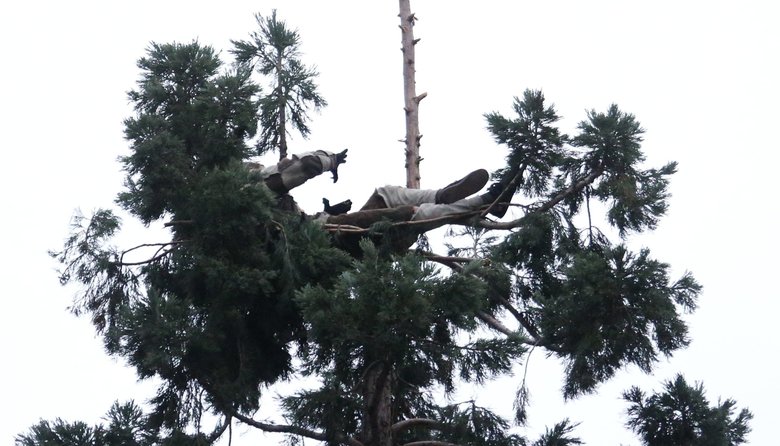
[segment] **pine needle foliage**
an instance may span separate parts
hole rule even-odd
[[[630,233],[653,229],[667,208],[668,178],[676,170],[673,162],[660,169],[645,169],[640,166],[645,158],[641,150],[643,130],[633,115],[622,112],[614,104],[604,113],[593,111],[578,125],[579,133],[572,137],[560,133],[554,126],[558,118],[553,107],[545,105],[543,93],[529,90],[513,104],[517,118],[508,119],[495,112],[485,116],[497,142],[508,145],[507,167],[494,174],[506,182],[515,177],[525,185],[516,190],[530,201],[529,211],[518,223],[519,228],[494,247],[494,257],[510,267],[515,278],[511,301],[524,316],[524,329],[553,354],[563,359],[566,365],[564,395],[568,398],[592,391],[627,363],[649,372],[660,354],[669,355],[688,344],[687,328],[680,316],[682,312],[693,311],[701,288],[689,273],[677,280],[670,279],[667,264],[653,259],[647,248],[633,254],[624,244],[613,244],[604,232],[594,227],[588,200],[597,199],[609,205],[606,220],[623,239]]]
[[[567,419],[555,424],[552,428],[548,428],[544,434],[537,440],[530,445],[532,446],[565,446],[580,445],[585,443],[579,438],[571,435],[578,424],[573,424]]]
[[[746,443],[746,437],[750,430],[748,423],[754,416],[747,408],[736,412],[736,402],[732,399],[720,400],[712,407],[707,400],[703,385],[697,382],[692,386],[688,384],[682,375],[678,374],[673,380],[666,381],[663,386],[663,391],[648,396],[636,386],[623,393],[623,399],[631,404],[627,411],[629,419],[626,425],[639,435],[644,445],[651,446],[670,445],[733,446]]]
[[[59,418],[52,422],[42,420],[37,424],[31,427],[28,432],[17,436],[16,444],[20,446],[34,446],[38,445],[57,446],[110,446],[114,445],[137,446],[150,446],[155,444],[156,439],[149,436],[146,428],[142,409],[135,402],[131,401],[123,404],[114,403],[105,416],[106,423],[101,423],[91,427],[82,422],[69,423]],[[188,444],[199,444],[196,441]]]
[[[180,214],[187,204],[188,192],[199,178],[191,173],[222,167],[248,156],[249,152],[244,139],[254,135],[257,125],[257,103],[254,97],[261,90],[249,80],[249,72],[242,69],[220,71],[222,64],[212,48],[194,42],[187,44],[151,44],[146,56],[139,60],[138,67],[143,72],[137,88],[127,95],[138,113],[125,121],[125,136],[132,144],[132,154],[121,159],[125,172],[127,190],[119,195],[118,203],[146,223],[158,219],[167,214]]]
[[[291,443],[302,437],[331,445],[374,446],[409,445],[547,446],[583,444],[573,432],[577,424],[564,419],[533,441],[516,432],[528,421],[529,383],[519,382],[513,423],[473,401],[451,403],[459,385],[479,385],[524,366],[535,348],[561,359],[565,367],[562,394],[568,399],[598,390],[598,386],[630,364],[649,373],[660,357],[672,355],[691,341],[682,314],[695,310],[701,287],[689,272],[673,279],[668,264],[654,258],[649,249],[630,250],[628,238],[634,233],[654,229],[668,208],[670,176],[677,170],[674,162],[648,169],[641,144],[644,130],[634,116],[613,105],[603,112],[589,111],[573,136],[560,132],[557,113],[540,91],[529,90],[513,101],[511,118],[496,112],[485,114],[488,129],[506,155],[505,165],[492,173],[514,205],[507,219],[460,218],[446,257],[429,252],[434,243],[407,250],[419,234],[391,221],[378,222],[365,234],[332,235],[305,216],[282,210],[275,195],[242,163],[253,153],[278,149],[286,157],[287,121],[306,137],[309,107],[325,106],[314,85],[316,72],[300,63],[300,36],[274,14],[256,17],[260,28],[248,41],[233,41],[237,64],[227,68],[213,49],[199,43],[152,44],[138,64],[142,77],[129,96],[136,112],[124,122],[131,153],[120,160],[127,178],[116,203],[132,218],[148,225],[165,223],[168,239],[121,250],[112,244],[122,224],[117,211],[97,210],[91,217],[77,216],[63,249],[51,254],[61,265],[60,280],[81,285],[72,310],[90,316],[109,353],[126,360],[142,379],[157,379],[161,383],[144,414],[134,406],[115,406],[109,414],[109,427],[45,420],[17,439],[22,445],[55,444],[212,444],[236,420],[264,431],[287,434]],[[300,376],[316,380],[319,386],[280,398],[285,425],[253,419],[265,387]],[[702,404],[701,431],[714,438],[724,432],[737,442],[745,437],[750,414],[744,410],[732,422],[733,400],[711,409]],[[625,395],[632,404],[630,426],[643,435],[674,419],[675,411],[642,412],[666,403],[633,390]],[[272,80],[267,95],[252,79],[253,70]],[[220,420],[204,433],[203,421],[209,413]],[[603,216],[592,213],[592,203],[602,202]],[[675,389],[696,396],[699,389]]]
[[[142,74],[137,89],[129,93],[137,114],[125,122],[131,154],[120,159],[127,174],[126,187],[116,200],[126,211],[144,223],[171,220],[170,241],[144,245],[122,251],[110,244],[122,222],[112,210],[99,210],[90,218],[78,216],[63,250],[51,253],[62,265],[60,278],[63,283],[76,282],[84,285],[73,308],[76,313],[89,313],[110,354],[125,358],[142,378],[156,377],[162,382],[147,418],[146,428],[173,435],[199,423],[206,412],[224,413],[227,407],[250,411],[258,407],[261,388],[292,373],[290,347],[307,339],[303,321],[294,301],[296,289],[310,282],[325,286],[350,264],[347,255],[331,246],[327,234],[312,223],[278,210],[272,193],[249,174],[241,162],[252,153],[247,143],[257,130],[260,89],[251,81],[248,70],[225,68],[212,48],[194,42],[187,44],[152,44],[139,63]],[[136,262],[128,259],[144,248],[152,248],[153,255]]]
[[[255,70],[271,83],[270,93],[260,98],[260,122],[262,130],[256,147],[259,154],[279,150],[280,159],[287,157],[288,150],[287,137],[290,133],[287,123],[305,138],[310,134],[309,124],[309,110],[318,110],[327,105],[327,101],[319,94],[315,81],[318,75],[316,69],[305,65],[301,59],[299,33],[277,17],[275,9],[266,18],[258,13],[255,17],[260,30],[251,33],[249,40],[232,40],[234,47],[231,51],[239,64],[251,70]]]

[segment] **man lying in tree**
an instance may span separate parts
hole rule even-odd
[[[485,194],[471,196],[483,188],[488,180],[488,172],[483,169],[477,169],[459,180],[437,190],[423,189],[411,189],[399,186],[386,186],[377,188],[359,212],[347,213],[352,208],[350,199],[332,206],[327,199],[323,199],[325,206],[324,211],[313,216],[316,220],[326,224],[347,225],[365,229],[377,222],[384,219],[394,222],[409,221],[425,221],[472,212],[494,202],[503,189],[500,183],[493,184]],[[290,190],[303,184],[308,180],[328,171],[332,173],[334,182],[338,181],[338,166],[346,162],[347,149],[339,153],[333,153],[322,150],[303,153],[282,160],[276,165],[265,167],[257,163],[247,163],[248,168],[271,190],[277,194],[280,208],[290,211],[303,213],[289,194]],[[505,203],[490,210],[491,214],[502,217],[508,208]]]

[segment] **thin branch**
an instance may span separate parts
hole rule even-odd
[[[506,186],[499,195],[480,215],[480,217],[484,218],[504,197],[510,193],[510,191],[514,192],[516,186],[521,180],[524,172],[527,166],[527,163],[523,164],[519,170],[512,179]]]
[[[122,252],[118,261],[113,264],[120,266],[137,266],[151,263],[169,254],[173,250],[171,249],[161,252],[166,246],[182,244],[188,242],[185,240],[178,241],[174,241],[163,243],[142,244]],[[151,247],[153,246],[157,246],[159,247],[154,256],[146,260],[135,262],[124,262],[123,259],[125,254],[142,247]]]
[[[183,243],[183,241],[173,241],[169,242],[150,243],[138,245],[123,251],[122,252],[121,257],[135,250],[146,247],[152,247],[167,246],[169,245]]]
[[[526,362],[524,366],[524,372],[522,382],[522,387],[524,387],[527,389],[526,385],[528,368],[530,362],[530,358],[532,354],[536,347],[536,345],[534,345],[529,352],[526,358]]]
[[[481,221],[477,222],[477,226],[489,229],[513,229],[523,224],[525,220],[531,215],[544,213],[569,196],[578,192],[590,184],[604,172],[602,168],[598,168],[577,182],[562,191],[549,200],[538,207],[533,209],[521,218],[507,222],[497,222]]]
[[[160,258],[164,257],[169,254],[172,250],[167,250],[149,259],[141,261],[135,262],[125,262],[121,261],[115,262],[116,265],[121,266],[135,266],[148,264],[160,259]]]
[[[152,257],[153,258],[157,258],[162,253],[167,254],[166,250],[165,252],[166,246],[160,246]]]
[[[539,345],[541,341],[538,332],[534,329],[517,309],[512,305],[510,301],[496,292],[492,292],[490,297],[494,299],[511,313],[518,321],[528,333],[532,340],[523,342],[524,344],[535,345]],[[478,312],[477,317],[494,329],[508,336],[512,336],[516,334],[502,324],[496,319],[484,312]],[[457,257],[451,258],[443,256],[437,256],[426,252],[426,257],[430,260],[438,262],[449,267],[455,271],[461,273],[464,268],[457,261],[462,258]]]
[[[597,168],[592,172],[554,197],[546,203],[533,211],[539,213],[545,212],[550,209],[564,199],[571,195],[580,191],[597,179],[604,172],[603,168]]]
[[[523,321],[523,318],[521,313],[513,306],[509,300],[495,292],[491,293],[491,297],[499,303],[505,308],[509,311],[509,313],[513,315],[522,325]]]
[[[523,313],[516,309],[509,300],[497,293],[493,293],[492,297],[512,314],[512,315],[523,327],[533,339],[535,345],[540,343],[541,337],[536,328],[532,326]]]
[[[257,428],[266,432],[283,433],[298,435],[320,441],[331,441],[325,433],[315,431],[295,426],[264,423],[241,414],[235,410],[229,409],[232,416],[245,423],[253,427]],[[347,437],[341,434],[335,434],[333,439],[343,444],[347,444],[353,446],[364,446],[363,443],[351,437]]]

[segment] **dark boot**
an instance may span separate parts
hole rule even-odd
[[[482,169],[478,169],[470,173],[461,179],[448,185],[436,192],[435,204],[450,204],[474,194],[482,189],[488,181],[489,176],[486,170]]]
[[[495,204],[490,210],[489,214],[496,216],[497,218],[501,218],[506,214],[514,194],[515,190],[512,190],[505,193],[500,201]],[[503,184],[499,183],[494,183],[489,187],[488,192],[481,196],[488,205],[492,204],[501,195],[505,188]]]

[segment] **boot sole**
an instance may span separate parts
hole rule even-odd
[[[436,197],[436,203],[443,204],[450,204],[472,195],[478,192],[487,184],[489,177],[488,172],[483,169],[479,169],[470,173],[461,179],[441,189]]]

